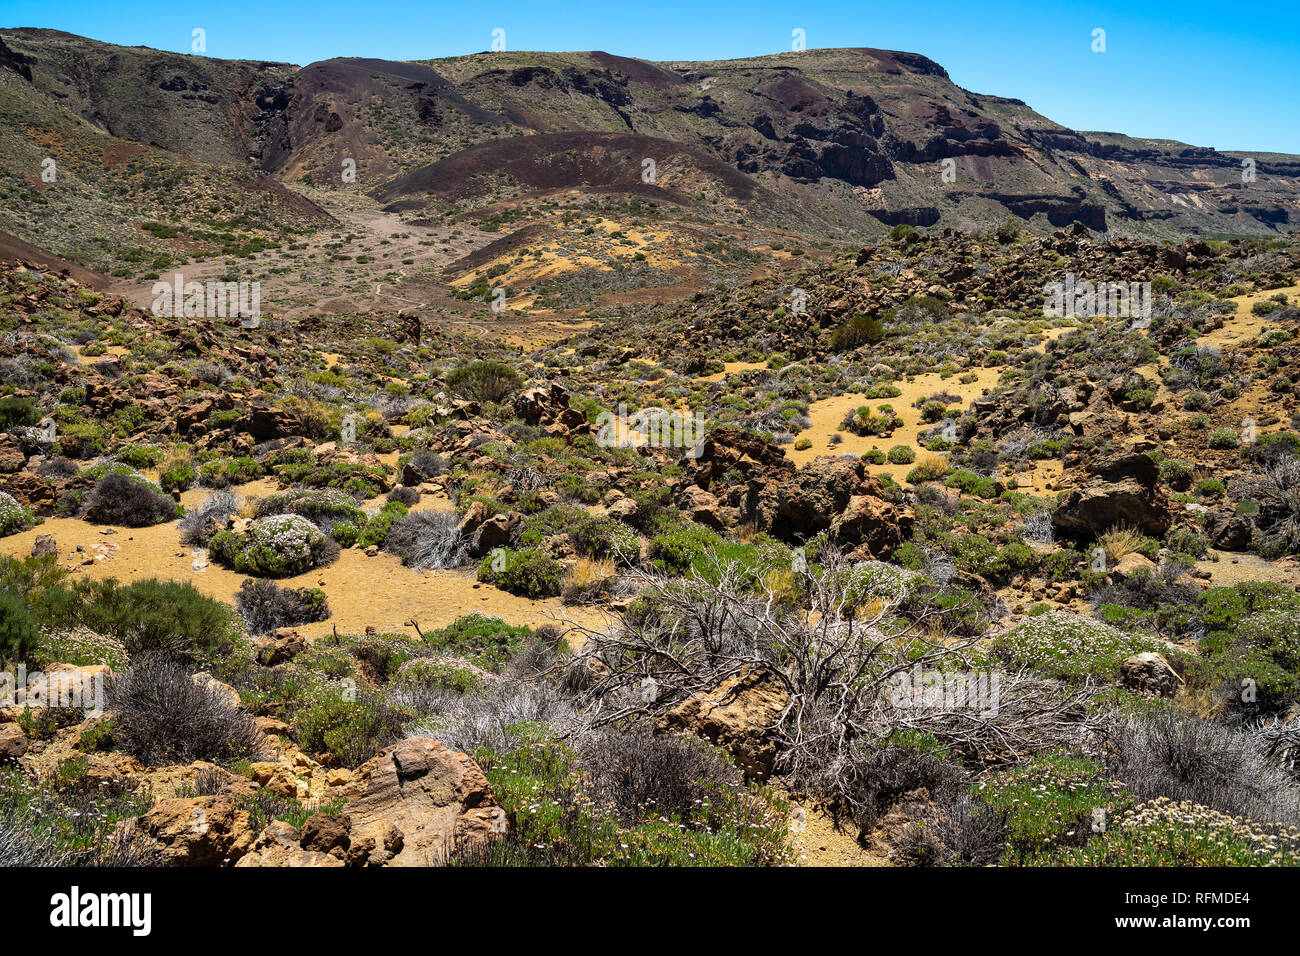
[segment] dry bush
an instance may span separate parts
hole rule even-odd
[[[454,511],[413,511],[394,522],[383,542],[384,549],[401,557],[404,564],[411,567],[436,570],[460,566],[467,558],[465,543],[459,531],[459,517]]]
[[[1271,464],[1248,482],[1251,494],[1259,501],[1260,510],[1257,522],[1260,528],[1260,552],[1267,557],[1278,557],[1286,554],[1300,553],[1300,460],[1293,457],[1285,457]]]
[[[1235,816],[1267,823],[1300,824],[1300,785],[1270,758],[1267,742],[1259,736],[1243,732],[1218,721],[1164,711],[1155,715],[1112,725],[1108,730],[1109,751],[1106,762],[1113,775],[1144,801],[1164,797],[1176,802],[1188,801]]]
[[[1129,525],[1117,525],[1098,536],[1097,543],[1103,550],[1108,560],[1112,563],[1116,563],[1129,554],[1139,551],[1143,543],[1144,537],[1137,528]]]
[[[284,627],[289,627],[326,620],[330,614],[328,603],[323,592],[318,589],[298,588],[282,588],[273,581],[261,579],[245,579],[235,597],[235,607],[251,635],[259,635]]]
[[[145,527],[171,520],[176,514],[177,504],[171,497],[144,479],[119,472],[109,472],[96,484],[87,497],[83,518],[92,523],[124,525],[130,527]]]
[[[199,760],[226,763],[242,759],[258,759],[264,746],[264,738],[252,717],[228,700],[220,690],[195,682],[185,667],[168,659],[144,657],[136,660],[126,672],[110,681],[108,688],[108,709],[115,714],[114,739],[119,748],[147,765],[186,764]]]
[[[688,814],[709,798],[708,782],[723,782],[738,786],[742,779],[742,773],[699,739],[671,736],[656,736],[643,724],[626,731],[604,730],[585,736],[578,747],[583,768],[589,773],[589,791],[598,804],[609,807],[627,824],[644,819],[648,812],[669,817]]]
[[[593,603],[608,594],[615,576],[615,567],[612,558],[591,559],[579,558],[565,573],[562,592],[564,602],[568,604]]]
[[[695,572],[683,579],[632,571],[643,586],[639,606],[604,630],[572,625],[585,636],[583,655],[564,673],[565,685],[577,694],[585,726],[597,728],[635,717],[652,716],[756,666],[775,673],[791,700],[770,731],[779,751],[774,773],[787,778],[797,789],[825,798],[861,825],[877,815],[882,784],[877,749],[895,728],[931,733],[949,752],[979,761],[1012,761],[1037,751],[1082,743],[1095,731],[1084,704],[1094,687],[1070,688],[1025,674],[998,674],[996,707],[983,708],[942,700],[897,700],[897,681],[916,669],[974,674],[965,653],[979,638],[951,630],[952,609],[910,608],[904,617],[905,589],[885,590],[866,602],[857,577],[830,552],[820,568],[800,573],[801,607],[783,603],[735,566],[718,566],[708,579]],[[943,781],[929,778],[906,786],[937,786]],[[599,660],[600,667],[582,666],[589,654]],[[582,667],[581,681],[569,674]]]
[[[183,544],[206,547],[211,537],[208,523],[214,519],[221,521],[240,512],[241,502],[239,495],[229,490],[221,490],[209,494],[201,505],[188,511],[179,521],[180,539]]]
[[[514,749],[525,739],[530,725],[548,725],[563,733],[574,729],[572,706],[550,682],[541,681],[519,684],[502,681],[490,685],[479,693],[462,695],[448,689],[427,696],[423,706],[432,713],[412,727],[407,736],[429,736],[438,739],[451,749],[471,754],[482,746],[502,754]]]
[[[949,641],[938,626],[939,614],[923,611],[915,621],[894,617],[902,598],[876,600],[867,609],[834,554],[827,554],[825,569],[801,574],[807,607],[783,605],[769,592],[748,590],[742,569],[719,565],[709,581],[694,571],[688,578],[670,578],[638,571],[646,613],[629,615],[606,631],[578,627],[586,636],[585,653],[596,654],[604,666],[581,694],[585,715],[593,727],[668,708],[754,666],[772,670],[792,700],[772,731],[780,747],[777,770],[812,791],[839,797],[864,813],[869,813],[848,765],[862,744],[880,740],[888,733],[888,690],[892,676],[914,667],[959,659],[974,639]],[[640,692],[648,680],[657,688],[652,702]]]

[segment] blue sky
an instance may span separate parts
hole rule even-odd
[[[369,56],[396,59],[432,58],[488,50],[493,28],[503,28],[510,50],[602,50],[647,59],[720,59],[789,50],[794,28],[804,29],[808,47],[867,46],[924,53],[947,68],[954,81],[971,91],[1018,97],[1049,118],[1077,129],[1108,130],[1223,149],[1254,149],[1300,153],[1300,5],[1299,0],[1256,0],[1234,3],[1204,0],[1134,0],[1124,3],[1061,3],[1050,0],[920,0],[889,4],[827,0],[781,3],[764,0],[534,0],[528,3],[336,0],[190,3],[137,0],[0,0],[0,25],[58,28],[113,43],[189,52],[193,28],[205,29],[208,56],[308,62],[333,56]],[[1093,30],[1105,29],[1106,52],[1092,52]]]

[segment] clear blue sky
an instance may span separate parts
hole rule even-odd
[[[975,92],[1020,97],[1043,115],[1077,129],[1108,130],[1225,149],[1255,149],[1300,153],[1300,0],[1135,0],[1107,3],[1000,0],[914,0],[910,3],[825,0],[784,3],[759,0],[536,0],[526,3],[354,0],[264,0],[258,3],[211,0],[201,3],[134,0],[0,0],[0,25],[56,28],[114,43],[189,52],[193,27],[206,30],[208,56],[307,62],[334,56],[367,56],[397,59],[431,58],[487,50],[493,28],[504,28],[510,50],[600,50],[648,59],[719,59],[789,50],[792,29],[804,29],[808,48],[866,46],[923,53],[945,66],[956,83]],[[1106,30],[1106,52],[1091,51],[1093,29]]]

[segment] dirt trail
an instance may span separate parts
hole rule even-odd
[[[443,289],[437,278],[448,264],[491,241],[489,235],[447,224],[417,226],[381,209],[371,198],[342,192],[316,190],[311,197],[339,221],[301,241],[303,249],[290,249],[288,243],[246,259],[218,255],[170,269],[161,278],[169,282],[173,272],[180,272],[187,282],[215,280],[234,270],[252,270],[245,278],[260,281],[260,304],[265,315],[299,319],[328,305],[332,311],[396,310],[427,301]],[[153,302],[152,281],[126,279],[113,281],[108,290],[147,310]]]

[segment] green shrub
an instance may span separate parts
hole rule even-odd
[[[528,627],[510,625],[501,619],[474,613],[460,618],[443,629],[426,635],[429,647],[466,660],[488,671],[497,672],[528,640],[531,632]]]
[[[12,396],[0,397],[0,433],[21,427],[28,427],[36,425],[40,418],[40,412],[31,399]]]
[[[1228,428],[1211,429],[1207,439],[1208,446],[1213,449],[1225,450],[1239,447],[1240,441],[1236,432]]]
[[[482,402],[499,402],[522,387],[522,377],[512,368],[503,362],[484,360],[473,362],[447,374],[446,383],[448,390],[461,397]]]
[[[561,593],[564,571],[563,565],[543,552],[532,549],[517,551],[499,549],[485,557],[477,572],[477,580],[529,598],[545,598],[557,596]]]
[[[0,492],[0,537],[6,536],[21,531],[30,526],[35,519],[34,512],[21,504],[7,493]]]
[[[1183,489],[1189,486],[1193,472],[1193,466],[1184,460],[1172,458],[1166,458],[1159,463],[1159,474],[1162,479],[1174,488]]]
[[[833,331],[830,337],[829,346],[832,351],[841,352],[850,351],[864,345],[876,343],[884,338],[884,326],[877,317],[858,314],[853,316]]]
[[[259,518],[283,514],[297,514],[323,528],[338,522],[349,522],[359,528],[364,527],[368,520],[364,512],[350,495],[336,489],[294,489],[260,498],[254,503],[254,514]]]
[[[382,546],[395,522],[406,516],[409,510],[406,505],[396,501],[389,501],[376,515],[369,519],[360,538],[360,546],[364,548],[372,546]]]
[[[591,558],[619,557],[635,561],[640,546],[636,535],[620,522],[611,518],[583,513],[570,532],[575,549],[581,555]]]
[[[331,533],[337,543],[343,548],[353,547],[361,538],[361,530],[352,521],[342,521],[331,527]]]
[[[206,487],[219,489],[235,485],[242,485],[262,477],[265,473],[264,467],[252,457],[243,456],[234,458],[218,458],[203,463],[198,470],[199,482]]]
[[[125,445],[118,449],[116,453],[117,459],[134,469],[140,470],[150,468],[157,464],[162,458],[162,452],[158,449],[150,447],[135,445]]]
[[[985,577],[995,584],[1002,584],[1019,572],[1032,568],[1037,560],[1034,552],[1022,540],[1014,539],[1000,546],[982,535],[974,534],[945,536],[943,543],[945,548],[952,556],[955,564],[960,570]]]
[[[997,497],[997,483],[995,479],[981,475],[968,469],[959,469],[952,472],[945,480],[945,486],[952,488],[956,488],[968,494],[978,497],[988,499]]]
[[[295,740],[301,748],[328,766],[356,767],[400,739],[403,729],[401,715],[390,707],[380,695],[366,688],[358,688],[350,684],[340,685],[325,683],[312,689],[303,705],[296,709],[289,721]]]
[[[246,531],[223,531],[214,536],[208,546],[213,560],[244,574],[275,578],[295,576],[332,561],[338,556],[338,544],[305,518],[298,515],[284,514],[259,519],[253,522]]]
[[[0,589],[0,663],[24,663],[40,642],[41,635],[33,615],[21,596],[7,589]]]
[[[788,807],[772,790],[706,776],[682,780],[684,757],[634,754],[610,761],[615,769],[613,784],[598,764],[594,774],[569,746],[545,740],[534,740],[506,754],[481,749],[474,755],[514,825],[507,836],[486,846],[483,851],[457,857],[456,865],[503,866],[739,866],[788,865],[794,861],[788,842]],[[665,808],[655,797],[668,789],[692,796],[683,809]],[[694,743],[654,737],[647,745],[676,750]],[[620,818],[619,808],[626,804],[636,805],[629,818]],[[629,797],[633,787],[642,798]]]
[[[167,468],[160,477],[159,484],[164,491],[170,492],[174,490],[184,491],[193,484],[198,474],[195,466],[191,463],[175,463]]]
[[[890,448],[886,456],[889,462],[898,465],[911,464],[915,459],[915,452],[910,446],[904,445],[897,445]]]
[[[95,632],[116,638],[132,657],[158,652],[199,662],[208,662],[229,655],[242,636],[230,607],[204,595],[191,584],[147,578],[123,585],[112,579],[76,582],[73,592],[79,604],[69,612],[73,618]]]

